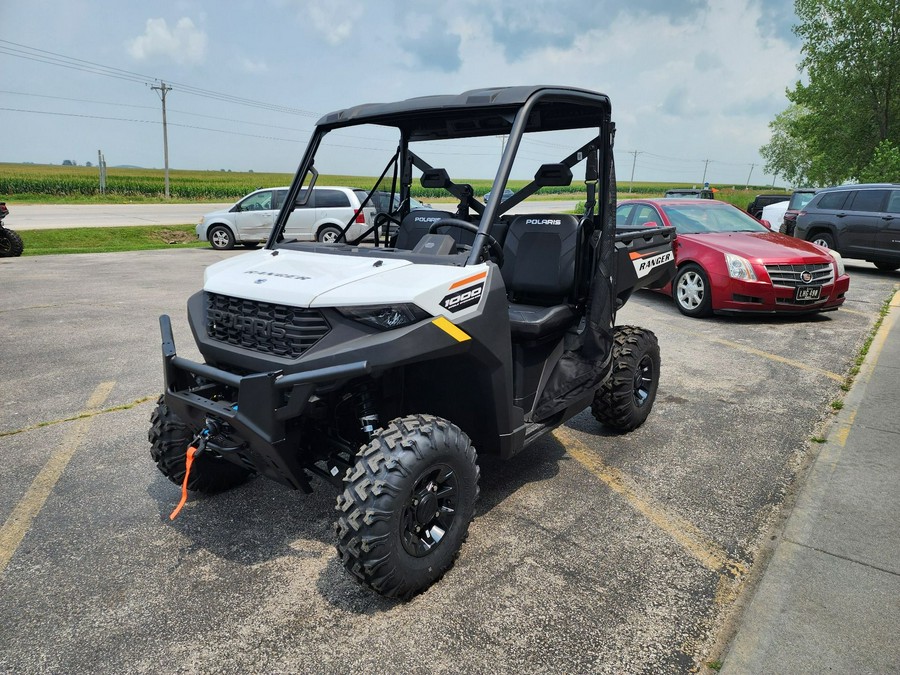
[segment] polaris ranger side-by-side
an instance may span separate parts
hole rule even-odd
[[[428,587],[451,566],[467,534],[478,493],[478,454],[511,457],[588,406],[601,424],[627,432],[643,423],[654,404],[660,369],[659,347],[650,330],[614,324],[616,312],[636,288],[663,286],[673,275],[672,227],[615,235],[614,124],[607,95],[558,85],[487,89],[355,107],[323,116],[316,128],[265,248],[216,263],[206,270],[203,290],[188,299],[188,318],[204,363],[177,356],[169,316],[161,316],[165,390],[151,419],[152,456],[162,473],[185,490],[216,492],[236,485],[255,473],[308,492],[312,475],[338,485],[337,551],[350,574],[383,595],[407,598]],[[283,234],[291,209],[302,208],[320,173],[355,175],[347,156],[368,166],[381,147],[383,172],[368,191],[387,190],[398,209],[379,215],[370,232],[346,242],[353,219],[335,244],[290,241]],[[459,156],[500,158],[490,190],[502,196],[510,177],[534,176],[510,197],[482,202],[471,185],[450,178]],[[529,198],[540,198],[541,188],[566,187],[584,193],[583,215],[527,211]],[[447,208],[410,209],[411,188],[418,183],[432,199],[447,197]]]

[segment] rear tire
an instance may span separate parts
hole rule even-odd
[[[151,455],[159,470],[172,482],[179,486],[183,483],[186,467],[186,453],[194,435],[178,416],[165,403],[161,395],[157,402],[157,407],[151,415],[151,426],[147,436],[151,446]],[[204,453],[194,459],[187,486],[189,490],[212,494],[227,490],[243,483],[252,475],[251,471],[208,453]]]
[[[594,397],[591,411],[596,420],[605,426],[621,431],[630,431],[642,425],[652,410],[658,388],[660,372],[660,352],[657,338],[652,331],[632,326],[617,326],[614,337],[612,372]]]
[[[24,248],[23,242],[19,234],[15,231],[4,228],[0,228],[0,257],[17,257],[22,255]]]
[[[235,238],[230,229],[223,225],[217,225],[209,229],[207,237],[213,249],[220,250],[230,250],[234,248],[235,244]]]
[[[317,234],[317,240],[322,243],[334,243],[341,237],[341,230],[333,226],[326,226],[321,228]]]
[[[882,271],[895,271],[900,268],[900,264],[894,263],[890,263],[876,262],[874,264],[876,268]]]
[[[337,499],[336,509],[341,513],[336,523],[337,550],[346,569],[358,580],[382,595],[406,600],[438,580],[452,566],[467,535],[479,492],[476,453],[465,433],[444,419],[428,415],[416,415],[393,420],[359,451],[355,465],[344,477],[345,490]]]

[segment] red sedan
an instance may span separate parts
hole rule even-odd
[[[850,283],[840,255],[807,242],[774,232],[746,213],[724,202],[710,200],[649,199],[620,202],[616,214],[617,229],[630,229],[649,226],[675,226],[677,234],[675,249],[677,272],[672,282],[660,290],[671,294],[679,310],[687,316],[701,317],[716,313],[748,312],[763,313],[800,313],[836,310],[844,301]]]

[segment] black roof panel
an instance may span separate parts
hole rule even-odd
[[[364,124],[376,124],[396,127],[406,132],[412,140],[426,140],[507,134],[517,112],[533,97],[539,99],[525,131],[545,131],[597,127],[610,113],[609,96],[589,90],[562,86],[535,85],[470,90],[457,95],[436,95],[412,98],[391,103],[370,103],[332,112],[322,117],[317,124],[321,128],[331,129]]]

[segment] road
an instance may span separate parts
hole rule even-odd
[[[149,456],[148,421],[163,380],[157,316],[171,313],[179,354],[196,360],[184,302],[201,285],[204,268],[235,253],[187,249],[113,254],[62,255],[0,260],[0,321],[4,327],[0,380],[0,673],[312,672],[507,673],[566,672],[592,673],[697,672],[711,658],[769,536],[812,454],[857,353],[900,275],[876,272],[870,264],[847,263],[852,279],[847,305],[835,313],[805,318],[717,318],[696,321],[680,315],[669,298],[641,291],[619,312],[618,321],[655,330],[662,350],[662,377],[656,405],[646,424],[631,434],[612,434],[585,411],[507,463],[481,457],[481,501],[458,561],[439,583],[406,604],[382,599],[350,580],[334,554],[334,490],[316,479],[314,495],[305,495],[260,478],[218,496],[192,495],[178,520],[168,520],[180,491],[157,471]]]
[[[211,203],[189,204],[150,204],[48,205],[18,205],[9,202],[10,214],[5,221],[6,226],[19,231],[85,227],[100,227],[154,225],[166,226],[198,223],[205,213],[231,207],[232,203],[222,204]],[[546,213],[573,210],[576,201],[558,201],[526,202],[513,209],[511,213]]]

